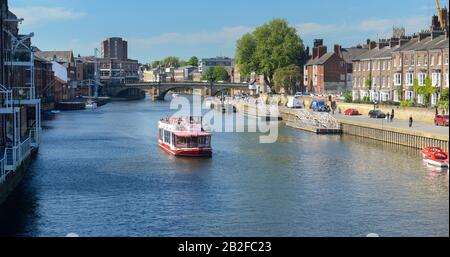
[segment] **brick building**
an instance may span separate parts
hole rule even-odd
[[[362,47],[347,48],[343,48],[339,45],[334,45],[334,52],[328,52],[327,47],[323,45],[323,40],[317,38],[314,42],[314,46],[312,49],[312,55],[310,59],[304,67],[304,83],[306,91],[316,94],[322,95],[327,94],[339,94],[351,88],[352,82],[352,60],[355,56],[359,56],[367,51],[367,49]]]
[[[98,59],[99,64],[100,80],[103,83],[128,83],[139,82],[139,68],[140,66],[137,60],[128,59],[128,42],[120,38],[109,38],[102,42],[102,58]]]

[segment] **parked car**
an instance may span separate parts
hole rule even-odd
[[[360,115],[359,111],[355,109],[348,109],[344,111],[344,114],[348,116],[355,116]]]
[[[298,109],[304,108],[304,102],[302,98],[297,96],[290,98],[287,104],[288,109],[289,108]]]
[[[311,102],[310,109],[317,112],[329,112],[331,111],[329,107],[328,107],[323,99],[316,99]]]
[[[379,110],[373,110],[369,112],[369,117],[371,118],[382,119],[386,118],[386,114]]]
[[[435,125],[438,126],[449,126],[449,115],[437,115],[434,120]]]

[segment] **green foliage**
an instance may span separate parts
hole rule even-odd
[[[439,109],[444,110],[448,112],[449,110],[449,89],[447,88],[445,89],[444,89],[438,102],[437,105]]]
[[[416,95],[423,95],[424,99],[424,105],[429,107],[431,95],[433,94],[437,94],[438,92],[438,88],[433,86],[432,87],[432,82],[429,76],[427,76],[424,82],[424,86],[420,86],[417,79],[415,80],[413,85]]]
[[[345,90],[344,97],[344,102],[347,103],[352,103],[353,101],[353,96],[352,91],[347,90],[346,92]]]
[[[206,70],[202,77],[202,80],[213,81],[213,82],[222,81],[229,81],[230,79],[230,77],[227,70],[222,66],[218,66],[216,67],[211,67]]]
[[[159,66],[166,67],[174,67],[176,68],[187,65],[187,62],[182,60],[180,60],[180,58],[173,56],[169,56],[162,60],[157,60],[152,62],[152,68],[155,68]]]
[[[372,79],[370,76],[369,79],[365,80],[365,86],[366,90],[371,90],[372,88]]]
[[[273,82],[274,80],[274,85],[276,89],[284,88],[284,90],[293,94],[296,89],[297,89],[297,85],[303,80],[302,72],[301,68],[296,65],[291,65],[289,66],[277,69],[274,75]]]
[[[370,97],[368,96],[364,96],[362,100],[363,103],[370,103]]]
[[[277,70],[292,65],[301,66],[300,60],[304,50],[303,43],[295,28],[289,26],[287,21],[283,19],[275,19],[257,28],[251,33],[246,34],[237,42],[236,61],[240,71],[243,76],[247,77],[253,72],[264,75],[267,84],[272,87],[274,85],[273,80],[274,75]]]
[[[401,107],[413,107],[415,106],[415,102],[413,101],[401,101],[400,104]]]
[[[199,61],[199,59],[195,56],[191,57],[187,62],[187,65],[198,67]]]

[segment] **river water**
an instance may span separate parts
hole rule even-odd
[[[214,156],[210,159],[181,159],[170,156],[157,147],[157,123],[159,119],[172,113],[168,102],[158,103],[145,100],[136,102],[111,103],[94,111],[63,112],[55,120],[44,122],[43,142],[38,154],[21,185],[0,210],[0,235],[27,236],[64,236],[71,232],[84,236],[363,236],[375,232],[383,236],[449,236],[449,182],[447,173],[436,173],[424,166],[416,150],[348,136],[319,136],[280,125],[278,142],[274,144],[259,144],[259,133],[215,133],[213,137]]]

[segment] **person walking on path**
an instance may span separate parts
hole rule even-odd
[[[386,116],[386,119],[389,124],[390,121],[390,113],[388,112]]]
[[[393,108],[390,116],[391,116],[391,123],[392,123],[394,119],[394,113],[395,115],[394,110]]]
[[[412,128],[413,124],[413,119],[412,114],[409,119],[409,127]]]

